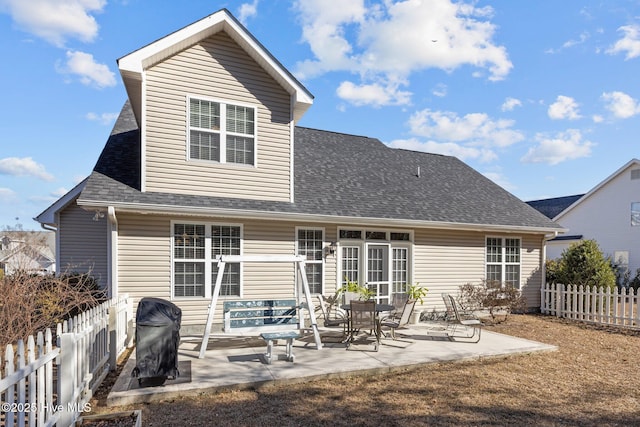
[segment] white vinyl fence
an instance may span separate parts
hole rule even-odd
[[[541,313],[587,322],[608,325],[614,325],[640,329],[640,312],[637,307],[640,300],[640,291],[635,291],[631,288],[594,288],[574,285],[552,284],[547,283],[542,290],[541,299]]]
[[[0,425],[9,427],[38,426],[50,426],[65,427],[73,425],[81,413],[86,410],[93,393],[104,379],[110,369],[116,369],[116,359],[132,341],[133,324],[132,301],[125,295],[110,300],[56,326],[56,344],[54,345],[51,329],[38,333],[36,338],[28,336],[26,347],[22,339],[15,345],[8,345],[3,357],[0,353],[0,402],[2,406],[0,413]]]

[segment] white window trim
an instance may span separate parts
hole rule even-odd
[[[336,286],[339,288],[342,284],[342,247],[358,247],[360,251],[360,256],[358,272],[359,284],[364,285],[366,281],[367,244],[387,244],[390,246],[389,251],[389,276],[390,282],[392,282],[392,250],[395,248],[406,248],[408,251],[408,262],[409,262],[407,274],[408,283],[412,283],[415,277],[414,270],[415,267],[414,256],[415,237],[414,230],[409,229],[377,228],[368,228],[357,227],[341,226],[337,228],[338,258],[336,268]],[[340,230],[360,231],[362,239],[346,238],[340,238]],[[366,240],[366,231],[386,232],[386,240],[379,239]],[[390,233],[409,233],[409,241],[397,240],[390,240]]]
[[[486,235],[484,238],[484,277],[487,278],[487,265],[496,265],[499,263],[491,263],[487,261],[487,239],[491,238],[493,239],[501,239],[501,257],[502,261],[500,262],[501,268],[502,286],[506,281],[506,265],[519,265],[519,274],[518,289],[522,289],[522,284],[523,274],[522,269],[523,251],[522,246],[523,240],[521,236],[508,236]],[[511,262],[507,263],[506,258],[506,249],[505,240],[508,239],[518,239],[520,243],[519,250],[519,262],[515,263]]]
[[[306,262],[310,264],[313,263],[315,264],[320,263],[321,265],[321,272],[322,276],[321,287],[321,293],[319,294],[324,294],[326,287],[326,276],[325,272],[326,258],[324,254],[325,247],[327,247],[330,243],[326,241],[326,232],[324,227],[300,226],[295,226],[295,254],[299,256],[299,243],[298,234],[300,230],[322,231],[322,246],[321,250],[323,251],[322,256],[320,261],[315,260],[311,262]],[[296,274],[296,281],[298,280],[298,274]],[[296,283],[296,289],[298,289],[298,284]],[[316,295],[316,292],[311,294]]]
[[[243,255],[244,247],[244,231],[243,224],[211,221],[207,222],[183,220],[172,220],[170,224],[171,277],[170,292],[171,295],[170,300],[178,300],[182,301],[189,300],[194,300],[211,299],[212,295],[212,287],[214,284],[212,277],[212,264],[216,260],[211,256],[212,246],[211,226],[236,227],[240,227],[240,255]],[[204,297],[198,296],[176,297],[174,292],[175,286],[175,261],[174,230],[176,224],[203,225],[205,228],[205,270]],[[239,296],[226,296],[220,295],[219,299],[233,299],[242,298],[244,293],[244,277],[243,273],[244,269],[244,263],[240,261],[239,288]]]
[[[186,162],[193,162],[211,164],[230,165],[234,167],[258,168],[258,105],[219,98],[189,94],[186,97]],[[200,159],[192,159],[190,155],[190,136],[191,132],[190,117],[190,99],[201,100],[211,102],[215,102],[220,104],[220,162],[210,160]],[[252,136],[254,140],[254,159],[253,164],[234,163],[226,161],[226,143],[227,139],[226,120],[226,109],[229,104],[254,109],[254,135]],[[241,134],[228,132],[229,135],[249,136],[246,134]]]
[[[363,257],[363,244],[359,243],[352,239],[344,239],[338,243],[337,254],[337,263],[336,268],[337,274],[336,289],[342,288],[343,283],[342,283],[344,276],[342,264],[343,256],[343,252],[345,249],[358,248],[358,264],[357,273],[358,279],[357,283],[359,284],[362,279],[363,273],[363,267],[364,267],[362,259]]]

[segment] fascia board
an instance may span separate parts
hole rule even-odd
[[[199,216],[204,217],[209,216],[232,217],[240,219],[294,221],[334,223],[344,225],[360,225],[375,227],[410,227],[490,232],[517,233],[554,234],[568,232],[566,228],[510,226],[487,224],[472,224],[398,219],[373,218],[369,217],[349,217],[329,215],[262,211],[214,208],[206,207],[181,207],[162,205],[150,205],[130,203],[120,203],[79,200],[77,204],[87,210],[95,210],[106,209],[110,206],[114,207],[117,212],[141,214],[192,216]]]
[[[605,186],[623,172],[629,168],[635,165],[640,167],[640,160],[634,158],[621,167],[598,184],[588,192],[579,199],[565,209],[552,219],[554,221],[559,221],[563,217],[590,197],[595,193]]]
[[[34,219],[38,222],[42,224],[54,225],[56,222],[55,217],[56,213],[62,210],[78,197],[84,188],[89,177],[87,177],[67,193],[60,198]]]

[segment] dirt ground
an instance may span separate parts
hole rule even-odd
[[[485,327],[489,330],[559,346],[559,351],[476,361],[432,364],[415,369],[379,375],[315,381],[296,384],[266,386],[252,390],[211,393],[148,404],[106,408],[104,404],[109,382],[99,391],[92,403],[92,413],[142,409],[143,426],[152,426],[401,426],[490,425],[495,426],[528,425],[551,426],[640,426],[640,332],[592,326],[539,315],[511,315],[505,323]]]

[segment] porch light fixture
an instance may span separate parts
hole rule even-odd
[[[337,242],[333,241],[326,247],[325,248],[325,256],[335,254],[335,253],[337,249]]]
[[[96,210],[94,215],[92,219],[94,220],[92,221],[98,221],[103,218],[104,218],[104,212],[97,210]]]

